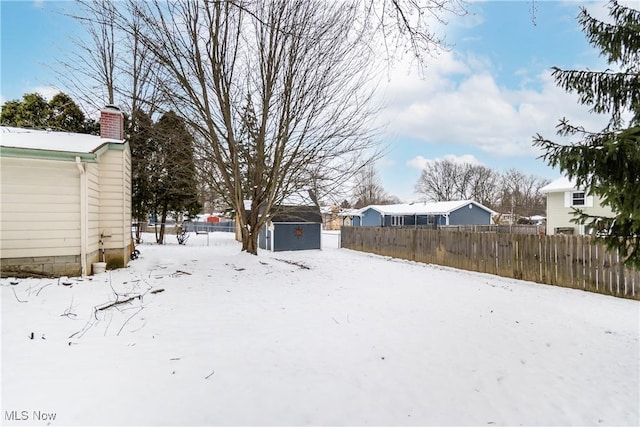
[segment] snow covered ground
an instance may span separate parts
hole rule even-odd
[[[321,251],[243,254],[231,235],[218,233],[209,236],[192,235],[186,246],[178,246],[171,235],[166,246],[141,244],[141,257],[126,268],[81,279],[1,279],[2,339],[1,423],[5,425],[449,425],[636,425],[640,424],[639,302],[429,265],[418,264],[335,248],[336,234],[324,235],[333,240]],[[105,307],[116,299],[130,302]]]

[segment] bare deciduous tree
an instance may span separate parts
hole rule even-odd
[[[450,160],[437,160],[427,164],[423,170],[415,188],[416,193],[423,195],[429,201],[440,201],[455,200],[460,198],[458,191],[459,187],[458,182],[460,175],[460,165]]]
[[[396,197],[388,195],[382,185],[378,174],[373,164],[369,164],[358,172],[355,178],[355,184],[353,192],[354,206],[356,208],[361,208],[370,205],[397,203],[399,201]]]
[[[365,34],[353,25],[357,11],[344,2],[328,8],[324,2],[258,1],[236,3],[225,1],[204,2],[185,0],[176,2],[130,3],[135,16],[143,18],[145,30],[141,38],[145,47],[151,51],[165,76],[162,88],[176,110],[187,119],[198,135],[200,157],[211,166],[212,182],[235,210],[242,234],[243,250],[257,254],[257,235],[269,217],[260,213],[271,212],[289,195],[306,188],[312,180],[319,187],[346,181],[376,154],[374,141],[370,138],[371,98],[373,90],[370,53],[361,39]],[[245,211],[244,202],[251,199],[251,210]]]
[[[546,205],[546,197],[539,191],[542,187],[549,183],[549,180],[542,179],[534,175],[526,175],[515,169],[509,169],[503,174],[502,179],[501,191],[499,209],[503,212],[508,212],[520,216],[530,216],[544,213]]]
[[[85,13],[76,16],[85,22],[94,44],[80,45],[80,61],[68,61],[67,66],[76,81],[76,93],[91,94],[87,101],[95,100],[96,84],[106,91],[109,101],[125,105],[131,111],[141,108],[149,115],[157,109],[173,109],[186,119],[197,134],[196,156],[204,186],[225,197],[238,214],[243,237],[243,249],[255,254],[257,234],[267,218],[258,213],[271,211],[290,193],[309,186],[320,197],[337,189],[358,170],[376,157],[378,152],[370,131],[371,97],[375,84],[371,65],[380,64],[378,42],[383,41],[387,61],[394,61],[396,52],[409,52],[420,61],[443,43],[433,30],[433,20],[443,22],[448,13],[465,14],[462,0],[350,0],[342,2],[271,0],[187,0],[143,2],[80,1]],[[245,213],[243,199],[252,199],[250,214]],[[159,108],[158,92],[166,104]]]
[[[140,34],[143,29],[143,22],[129,9],[127,4],[104,0],[76,0],[79,7],[64,13],[81,23],[88,37],[78,37],[73,40],[75,49],[62,56],[54,70],[59,81],[70,88],[70,92],[90,114],[101,109],[105,103],[117,105],[130,115],[138,109],[151,116],[160,108],[161,102],[157,85],[155,79],[160,78],[152,57],[140,42]],[[126,20],[119,19],[124,13],[130,18]],[[121,28],[124,23],[128,28]]]

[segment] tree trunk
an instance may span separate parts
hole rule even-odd
[[[253,227],[250,227],[251,232],[245,228],[242,228],[242,250],[254,255],[257,255],[258,247],[258,241],[257,243],[259,233],[258,230]]]
[[[258,203],[255,203],[249,211],[247,212],[243,209],[239,215],[242,215],[241,224],[243,223],[247,225],[242,227],[241,226],[242,246],[242,250],[254,255],[258,255],[258,238],[260,229],[259,224],[259,212]]]
[[[242,244],[243,244],[242,250],[254,255],[257,255],[258,247],[257,238],[258,240],[258,233],[251,233],[247,232],[246,235],[243,235],[243,240]]]
[[[137,224],[135,228],[135,241],[136,245],[141,243],[142,225],[145,218],[136,218],[136,224]]]
[[[164,242],[165,229],[166,225],[167,211],[168,207],[166,203],[163,207],[163,210],[161,218],[161,224],[159,236],[157,236],[157,243],[159,244],[163,244]]]

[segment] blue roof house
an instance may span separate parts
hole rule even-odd
[[[462,201],[453,201],[384,205],[371,205],[361,209],[359,214],[353,217],[353,226],[392,227],[414,227],[457,225],[491,225],[491,217],[495,212],[479,203],[472,200],[464,200]]]

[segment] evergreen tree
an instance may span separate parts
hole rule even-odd
[[[128,128],[128,140],[131,148],[132,200],[132,217],[136,219],[139,223],[145,221],[148,215],[152,210],[154,197],[153,190],[154,186],[153,177],[153,172],[156,168],[152,162],[156,159],[155,152],[157,149],[157,145],[154,139],[154,132],[152,119],[142,111],[138,109],[132,113]],[[140,242],[139,227],[136,234],[136,239]]]
[[[94,120],[85,118],[84,114],[77,104],[67,95],[61,92],[53,97],[48,103],[40,93],[31,93],[23,95],[22,101],[18,100],[7,101],[2,106],[0,114],[0,125],[39,129],[50,129],[56,131],[64,131],[78,133],[99,134],[99,124]]]
[[[78,133],[83,133],[85,129],[85,116],[76,103],[67,95],[61,92],[53,97],[49,103],[50,112],[50,116],[47,124],[49,128],[56,131],[61,130]]]
[[[155,195],[154,208],[161,221],[160,235],[156,238],[158,243],[162,243],[164,239],[164,225],[169,214],[173,213],[177,220],[184,211],[193,216],[201,210],[198,200],[196,174],[193,145],[195,140],[182,119],[173,112],[168,112],[163,115],[155,126],[155,138],[158,144],[157,150],[151,158],[153,189]]]
[[[43,96],[38,93],[30,93],[23,95],[23,101],[14,100],[6,102],[3,106],[0,115],[0,124],[7,126],[11,126],[40,129],[47,128],[51,114],[50,106]]]
[[[17,100],[11,100],[5,102],[2,106],[0,114],[0,125],[7,126],[13,126],[20,127],[18,123],[20,117],[22,105],[21,101]]]
[[[591,44],[599,50],[611,66],[611,70],[602,71],[554,69],[553,74],[557,84],[569,92],[578,93],[581,104],[592,105],[592,112],[609,114],[611,118],[607,127],[599,132],[590,132],[563,119],[558,126],[558,134],[565,136],[577,136],[581,138],[580,142],[568,145],[558,144],[537,135],[533,144],[542,148],[545,153],[542,157],[552,166],[559,168],[591,194],[600,196],[604,205],[611,207],[615,217],[602,219],[594,218],[577,209],[574,221],[588,224],[605,231],[597,237],[605,242],[610,249],[619,249],[627,264],[640,267],[640,173],[640,79],[640,11],[622,5],[612,0],[609,4],[613,24],[594,19],[583,7],[578,17],[581,26]],[[627,112],[631,118],[625,121]]]

